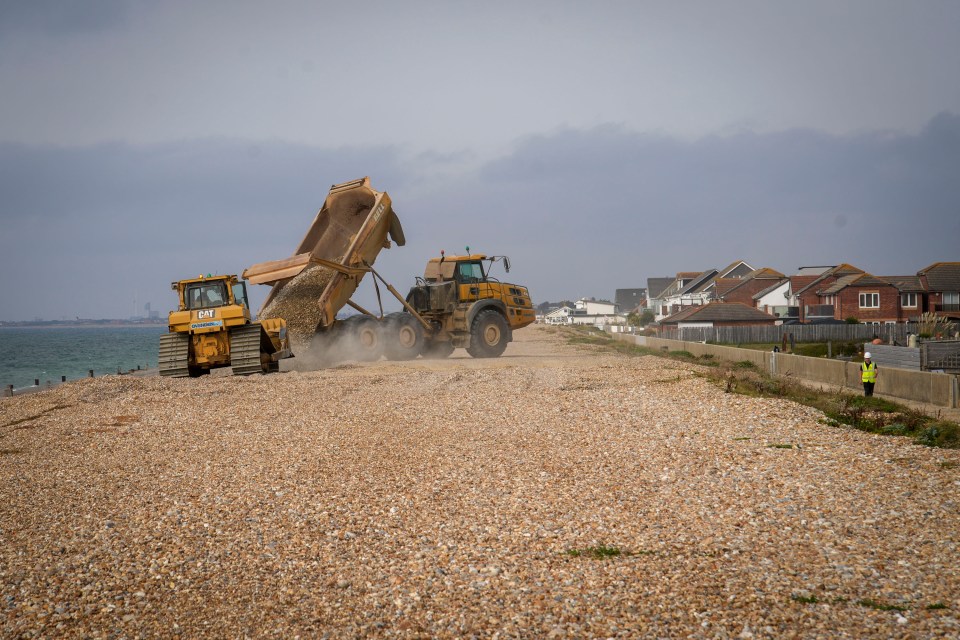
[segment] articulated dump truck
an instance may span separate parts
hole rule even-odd
[[[509,259],[475,254],[430,259],[424,274],[405,298],[372,267],[381,250],[391,246],[390,239],[399,246],[406,244],[403,231],[388,194],[371,189],[369,177],[332,186],[323,205],[292,257],[253,265],[242,273],[250,283],[273,286],[259,314],[260,320],[284,318],[297,355],[304,353],[323,359],[325,355],[337,358],[373,361],[384,355],[390,360],[405,360],[417,357],[446,357],[459,346],[475,357],[498,357],[512,339],[512,331],[534,322],[535,315],[527,288],[501,282],[489,276],[489,267],[500,261],[509,271]],[[371,274],[380,300],[380,284],[403,305],[403,311],[384,315],[382,302],[378,314],[368,311],[350,299],[367,273]],[[348,305],[359,313],[339,321],[336,314]]]

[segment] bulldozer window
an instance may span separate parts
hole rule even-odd
[[[223,283],[199,283],[188,287],[187,293],[188,309],[194,309],[209,308],[223,306],[227,301],[226,291]]]
[[[247,298],[246,293],[246,288],[244,283],[238,283],[233,286],[233,292],[236,303],[244,306],[248,306]]]

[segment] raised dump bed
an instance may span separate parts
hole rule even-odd
[[[379,192],[371,188],[369,177],[331,186],[327,197],[293,256],[286,259],[260,263],[249,267],[242,276],[252,283],[272,285],[272,289],[259,313],[260,318],[284,317],[295,342],[305,343],[315,332],[322,332],[333,326],[338,312],[346,305],[382,249],[391,247],[390,238],[399,246],[406,244],[402,229],[387,192]]]

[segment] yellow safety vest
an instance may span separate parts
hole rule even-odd
[[[870,364],[864,363],[861,364],[862,382],[876,383],[877,369],[876,363],[871,362]]]

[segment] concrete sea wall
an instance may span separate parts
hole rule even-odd
[[[761,351],[725,346],[641,336],[620,333],[612,335],[616,339],[656,350],[675,351],[686,351],[696,356],[711,355],[716,359],[733,362],[746,361],[752,362],[759,369],[772,375],[785,376],[842,387],[855,391],[862,390],[858,363],[774,352]],[[876,394],[894,398],[949,408],[960,408],[960,383],[957,375],[943,374],[886,367],[880,370],[875,389]]]

